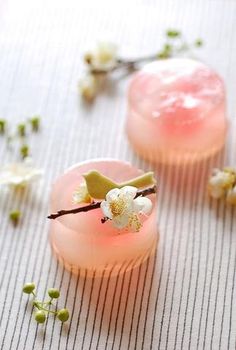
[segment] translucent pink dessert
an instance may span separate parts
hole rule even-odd
[[[70,270],[91,276],[113,276],[129,270],[139,265],[149,257],[155,250],[156,244],[158,240],[158,235],[156,217],[156,194],[151,194],[146,197],[151,200],[152,206],[151,212],[147,215],[142,216],[142,226],[138,232],[129,231],[127,228],[117,229],[110,220],[102,223],[101,219],[104,216],[100,207],[91,211],[61,216],[50,222],[50,238],[53,249],[62,263]],[[84,183],[84,178],[82,175],[92,170],[98,171],[117,182],[122,182],[138,176],[144,172],[127,163],[116,160],[100,159],[77,164],[60,176],[52,187],[51,203],[50,212],[55,214],[58,210],[78,208],[77,204],[73,204],[72,200],[74,191],[80,185]],[[89,205],[84,203],[79,206]]]
[[[134,76],[129,87],[128,98],[127,130],[130,141],[135,149],[142,157],[155,162],[175,163],[188,160],[195,161],[207,157],[221,149],[225,142],[227,125],[226,118],[226,112],[225,91],[223,82],[217,73],[203,63],[188,58],[172,58],[174,59],[161,60],[148,64]]]

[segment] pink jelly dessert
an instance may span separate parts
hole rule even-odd
[[[129,87],[128,96],[128,105],[127,128],[128,136],[133,146],[140,155],[149,160],[156,162],[174,163],[187,160],[194,161],[207,157],[221,149],[225,142],[227,125],[226,118],[225,93],[223,81],[216,72],[201,62],[185,58],[172,58],[174,59],[161,60],[148,64],[134,76]]]
[[[101,208],[81,213],[65,215],[50,221],[50,238],[53,249],[61,262],[70,270],[91,276],[113,276],[129,270],[139,265],[149,257],[155,250],[156,244],[158,240],[158,235],[156,217],[156,194],[152,194],[147,197],[152,201],[153,206],[150,214],[143,219],[142,226],[139,232],[130,232],[125,229],[118,230],[110,221],[103,223],[100,221],[103,216]],[[54,213],[62,209],[72,209],[78,207],[78,204],[73,204],[72,199],[75,189],[85,181],[82,175],[92,170],[96,170],[112,179],[118,183],[128,180],[138,176],[144,172],[132,166],[128,163],[109,159],[99,159],[77,164],[68,170],[55,181],[52,190],[50,211]]]

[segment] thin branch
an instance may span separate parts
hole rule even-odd
[[[93,68],[89,71],[93,74],[105,74],[110,73],[121,68],[132,69],[134,69],[136,64],[144,63],[150,61],[154,60],[158,58],[158,56],[156,53],[155,55],[151,55],[143,57],[138,58],[133,60],[129,60],[119,59],[118,58],[117,63],[115,66],[108,69],[99,69]]]
[[[101,204],[101,202],[94,202],[90,204],[85,206],[72,209],[68,210],[59,210],[57,213],[51,214],[46,218],[50,219],[55,219],[61,216],[67,215],[70,214],[76,214],[82,212],[86,212],[99,208]],[[155,184],[155,186],[142,190],[138,191],[135,197],[136,198],[140,196],[146,196],[157,192],[157,187]]]

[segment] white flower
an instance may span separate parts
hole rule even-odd
[[[108,192],[106,196],[106,200],[102,201],[101,206],[104,216],[112,220],[114,226],[120,229],[128,227],[136,231],[140,230],[141,224],[138,214],[149,214],[152,208],[152,204],[151,200],[145,197],[139,197],[135,198],[137,192],[137,188],[132,186],[126,186],[120,189],[116,188]]]
[[[84,78],[79,81],[79,90],[83,98],[84,98],[89,101],[90,101],[96,96],[97,90],[97,83],[96,79],[93,75],[89,74],[91,75],[86,75]]]
[[[227,189],[228,189],[232,186],[234,179],[234,175],[233,177],[232,173],[226,171],[222,171],[218,169],[213,169],[213,174],[209,180],[209,192],[212,197],[216,199],[222,198],[225,194]]]
[[[9,164],[1,168],[0,169],[0,185],[4,185],[21,186],[25,186],[29,183],[36,180],[42,175],[42,171],[34,167],[33,166],[31,161],[27,157],[23,162],[19,163],[15,163]]]
[[[234,186],[234,187],[228,190],[226,200],[229,204],[236,205],[236,186]]]
[[[102,42],[97,45],[95,49],[85,55],[85,61],[90,65],[91,65],[93,69],[102,70],[106,71],[112,68],[116,65],[117,61],[117,46],[112,43],[106,42]]]
[[[86,183],[82,183],[76,190],[73,194],[72,199],[74,204],[87,203],[91,203],[92,199],[88,192],[87,186]]]

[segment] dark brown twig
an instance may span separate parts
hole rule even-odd
[[[155,55],[151,55],[143,57],[140,57],[133,60],[129,60],[119,59],[118,58],[117,63],[115,66],[108,69],[100,69],[92,68],[90,69],[90,73],[97,75],[110,73],[114,71],[121,69],[119,68],[134,69],[137,64],[143,63],[154,60],[158,58],[158,56],[156,53]]]
[[[101,204],[101,202],[94,202],[90,204],[85,206],[72,209],[68,210],[59,210],[57,213],[51,214],[46,218],[50,219],[55,219],[61,216],[71,214],[76,214],[82,212],[86,212],[99,208]],[[142,190],[138,191],[135,197],[136,198],[140,196],[146,196],[157,192],[157,187],[155,184],[155,186]]]

